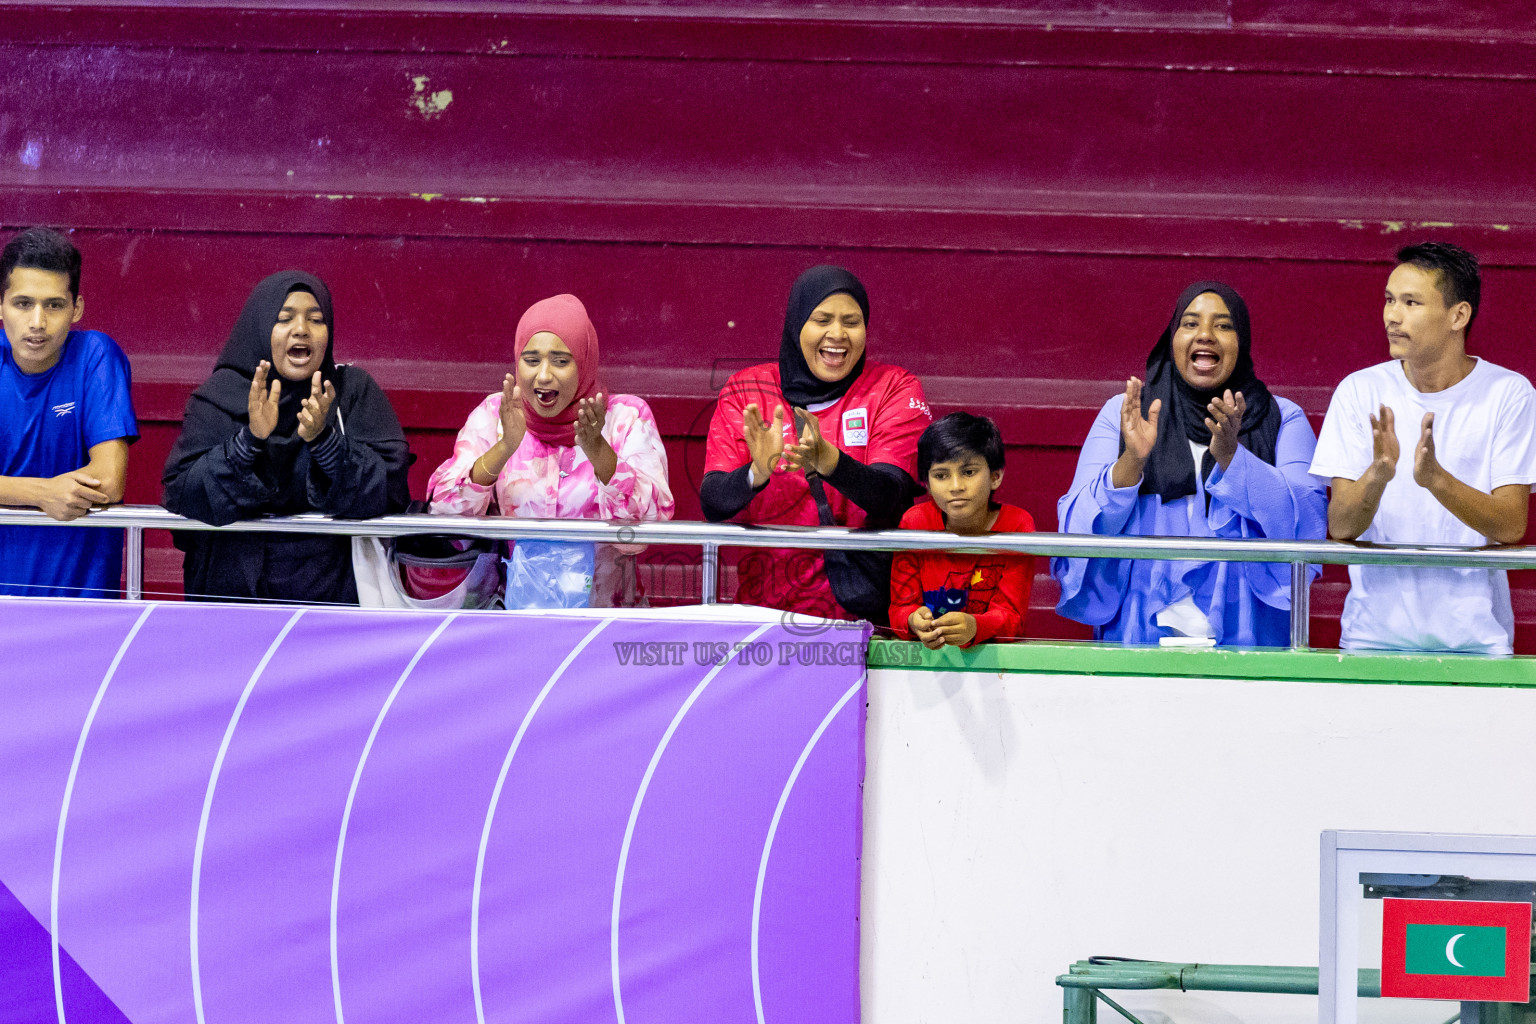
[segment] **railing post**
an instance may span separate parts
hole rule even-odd
[[[1063,987],[1064,1004],[1063,1009],[1063,1024],[1097,1024],[1097,1004],[1094,990],[1086,988]]]
[[[144,527],[126,527],[126,596],[128,600],[141,600],[143,595],[143,537]]]
[[[1310,596],[1308,562],[1291,562],[1291,593],[1290,648],[1295,649],[1307,649],[1310,645]]]
[[[701,604],[709,605],[717,603],[719,544],[707,542],[702,544],[701,585]]]

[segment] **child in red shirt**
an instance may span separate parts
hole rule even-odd
[[[891,627],[902,639],[917,639],[933,650],[948,645],[966,647],[992,639],[1019,639],[1028,608],[1034,569],[1032,556],[908,551],[894,555],[891,588]],[[904,529],[948,531],[964,537],[995,532],[1034,532],[1033,519],[1024,509],[991,501],[1003,477],[1004,452],[1000,431],[990,419],[959,411],[938,420],[925,430],[918,442],[918,478],[926,481],[931,501],[917,504],[905,513],[899,526]]]

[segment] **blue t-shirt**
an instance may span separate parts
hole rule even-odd
[[[97,331],[71,331],[55,366],[38,375],[24,374],[14,362],[8,341],[0,350],[0,477],[53,477],[85,466],[92,446],[115,439],[137,440],[138,432],[130,394],[131,374],[127,357],[110,337]],[[122,530],[63,526],[0,526],[0,595],[115,597],[122,573]]]

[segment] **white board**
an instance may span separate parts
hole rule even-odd
[[[1318,953],[1318,842],[1322,829],[1536,834],[1536,690],[1507,688],[877,670],[871,673],[865,808],[863,999],[865,1024],[1052,1022],[1061,1020],[1061,993],[1053,979],[1090,954],[1236,964],[1317,965]],[[1149,1024],[1314,1024],[1315,997],[1175,992],[1110,993]],[[1455,1004],[1372,1000],[1361,1004],[1363,1024],[1441,1024]],[[1100,1022],[1117,1018],[1101,1005]]]

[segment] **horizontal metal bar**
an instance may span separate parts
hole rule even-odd
[[[1187,991],[1221,991],[1308,995],[1317,995],[1319,970],[1313,967],[1168,963],[1150,961],[1113,961],[1104,963],[1080,962],[1071,966],[1069,974],[1056,978],[1059,987],[1120,990],[1176,989]],[[1360,997],[1375,998],[1380,996],[1380,970],[1359,969],[1357,979],[1357,992]]]
[[[624,543],[850,550],[996,552],[1055,557],[1105,557],[1139,559],[1284,563],[1402,565],[1406,566],[1515,569],[1536,568],[1536,547],[1461,547],[1445,545],[1377,545],[1324,541],[1229,540],[1209,538],[1131,537],[1041,533],[990,534],[963,540],[952,533],[896,530],[869,531],[835,527],[774,527],[680,521],[625,523],[578,519],[543,519],[400,514],[364,520],[336,520],[316,514],[248,520],[217,527],[178,516],[157,506],[123,506],[101,509],[61,524],[35,509],[0,509],[0,525],[49,525],[79,527],[177,529],[207,531],[325,534],[392,537],[427,534],[450,534],[502,539],[528,539]]]

